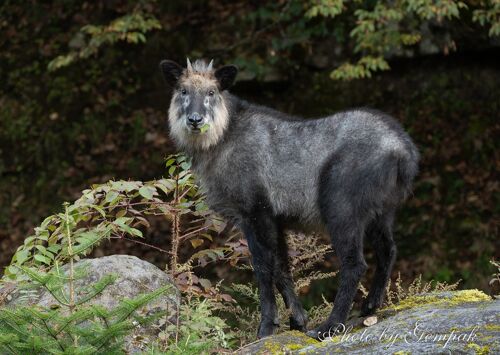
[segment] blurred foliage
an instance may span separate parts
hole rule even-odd
[[[165,1],[143,0],[25,2],[5,0],[0,7],[0,29],[5,35],[0,38],[0,265],[7,265],[11,255],[27,234],[44,216],[54,213],[62,200],[75,200],[86,185],[111,180],[159,180],[164,172],[163,157],[175,149],[167,137],[165,114],[169,98],[156,68],[161,59],[168,58],[183,62],[186,56],[216,58],[217,64],[233,61],[242,69],[234,91],[242,96],[296,114],[316,116],[355,106],[372,106],[392,113],[408,128],[424,155],[415,194],[399,215],[397,236],[400,253],[397,266],[408,280],[423,272],[424,278],[447,282],[462,278],[466,287],[487,285],[486,275],[490,273],[488,261],[498,248],[498,227],[493,218],[500,212],[499,186],[493,175],[499,169],[498,144],[493,137],[499,136],[499,72],[488,61],[498,55],[499,0],[450,1],[413,0],[382,1],[294,0],[262,1]],[[94,255],[112,252],[135,253],[160,265],[164,263],[163,252],[128,241],[95,251]],[[143,235],[152,245],[169,251],[171,229],[162,218],[151,216],[152,227]],[[221,241],[203,238],[184,244],[178,255],[186,258],[194,248],[221,247]],[[229,273],[230,267],[220,266],[204,270],[221,278],[242,276]],[[474,60],[461,62],[463,53],[477,53]],[[329,79],[372,78],[348,82]],[[391,67],[393,71],[376,74]]]
[[[119,41],[123,41],[134,44],[146,42],[145,32],[155,29],[160,29],[161,26],[157,19],[149,17],[149,18],[140,13],[132,13],[134,14],[124,16],[112,21],[109,25],[105,26],[86,25],[81,28],[79,32],[75,35],[70,43],[74,49],[71,53],[57,57],[48,64],[48,70],[54,70],[69,65],[77,59],[84,59],[96,54],[99,48],[105,45],[112,45]]]

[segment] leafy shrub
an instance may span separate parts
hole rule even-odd
[[[30,281],[42,285],[64,306],[70,308],[70,316],[63,315],[61,310],[48,310],[23,316],[24,308],[3,312],[3,320],[10,322],[12,332],[16,329],[20,348],[28,346],[20,341],[26,338],[35,350],[44,343],[45,337],[51,337],[50,348],[66,348],[69,341],[82,338],[80,351],[91,353],[108,346],[112,349],[119,348],[123,337],[133,328],[129,320],[117,316],[129,309],[129,314],[165,290],[156,291],[152,294],[123,304],[109,311],[94,307],[79,307],[99,293],[111,282],[113,278],[107,278],[94,285],[89,285],[90,291],[83,300],[72,300],[75,293],[72,285],[74,281],[73,262],[87,255],[100,243],[127,239],[137,241],[143,237],[142,229],[149,226],[148,216],[163,216],[171,226],[171,240],[170,261],[166,269],[185,296],[176,321],[173,325],[166,319],[157,344],[151,345],[153,350],[167,351],[174,350],[183,353],[228,346],[232,337],[228,326],[222,318],[212,314],[222,303],[233,302],[232,297],[219,291],[219,285],[213,285],[209,280],[197,277],[192,269],[219,260],[230,260],[235,263],[246,251],[241,249],[240,243],[229,240],[228,244],[219,248],[200,249],[185,260],[180,260],[179,249],[183,243],[190,243],[194,249],[201,247],[204,239],[212,240],[211,232],[219,232],[226,227],[225,223],[208,209],[193,179],[190,169],[190,162],[181,154],[166,158],[167,178],[149,182],[129,181],[112,181],[84,190],[81,197],[72,204],[65,203],[64,212],[47,217],[24,242],[18,249],[4,275],[4,279],[17,282]],[[30,322],[42,322],[48,318],[54,323],[30,339],[21,336]],[[106,323],[107,327],[92,322],[101,332],[87,326],[78,328],[77,326],[97,317]],[[70,276],[66,277],[60,272],[60,264],[69,263]],[[70,302],[63,291],[66,280],[69,284]],[[105,344],[99,338],[104,331],[108,339],[116,339]],[[73,320],[75,326],[59,327]],[[53,332],[53,327],[66,330]],[[107,328],[120,330],[113,333]]]
[[[149,227],[147,215],[160,215],[172,222],[172,256],[170,264],[171,273],[175,275],[183,270],[178,264],[178,244],[180,240],[189,241],[195,246],[204,238],[211,238],[207,231],[220,231],[225,225],[220,218],[214,215],[209,211],[194,182],[189,169],[190,165],[183,156],[173,156],[167,160],[169,178],[144,183],[139,181],[113,181],[84,190],[81,197],[72,204],[65,204],[65,213],[60,213],[47,217],[40,226],[35,228],[35,234],[26,238],[14,255],[11,264],[6,270],[4,277],[10,279],[19,279],[21,266],[36,269],[46,269],[68,260],[71,248],[75,259],[85,256],[94,248],[105,240],[117,239],[142,238],[143,234],[140,228]],[[186,264],[190,264],[197,260],[213,259],[224,254],[222,250],[209,250],[195,254]],[[182,234],[180,230],[180,219],[187,214],[196,218]],[[68,235],[72,236],[73,246],[68,245]]]
[[[59,251],[64,250],[64,255],[69,267],[64,271],[59,266],[59,261],[52,252],[48,252],[44,249],[38,249],[42,254],[34,255],[51,255],[41,258],[33,257],[33,261],[38,261],[44,264],[54,261],[54,266],[47,271],[40,271],[33,267],[14,264],[13,267],[19,271],[14,274],[20,279],[28,279],[30,287],[42,287],[51,294],[57,303],[49,308],[38,306],[27,306],[17,303],[14,308],[0,308],[0,351],[4,354],[19,354],[31,352],[38,354],[96,354],[121,352],[123,345],[123,340],[138,324],[145,325],[163,314],[157,311],[154,315],[144,318],[136,315],[134,312],[173,287],[168,285],[131,300],[122,300],[114,309],[107,309],[101,306],[86,304],[116,280],[112,275],[107,275],[94,284],[85,285],[85,290],[76,290],[75,281],[84,276],[84,271],[74,269],[74,260],[76,255],[82,253],[81,245],[91,246],[86,242],[75,245],[75,235],[71,233],[69,208],[66,206],[64,217],[60,222],[66,241],[65,246],[60,246]]]

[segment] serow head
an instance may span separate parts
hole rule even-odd
[[[217,142],[227,125],[228,113],[223,94],[234,82],[238,71],[237,67],[233,65],[225,65],[214,71],[212,61],[207,65],[202,59],[191,63],[188,58],[186,69],[173,61],[163,60],[160,64],[160,69],[167,84],[173,89],[173,93],[169,111],[169,121],[171,129],[171,133],[180,144],[198,144],[205,148]],[[186,135],[205,135],[206,137],[190,138]]]

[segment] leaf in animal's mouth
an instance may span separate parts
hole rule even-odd
[[[200,129],[200,133],[202,133],[202,134],[206,132],[210,127],[211,126],[207,123],[203,124],[199,129]]]

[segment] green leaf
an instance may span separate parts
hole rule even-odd
[[[106,214],[104,210],[99,206],[95,205],[91,205],[90,207],[94,209],[100,213],[103,218],[107,217],[106,216]]]
[[[127,210],[126,209],[122,209],[120,210],[116,213],[115,217],[118,218],[125,216],[127,214]]]
[[[213,237],[210,235],[206,233],[201,233],[203,234],[199,235],[213,242]]]
[[[142,186],[139,190],[139,194],[143,197],[149,200],[151,200],[156,192],[156,190],[154,187],[150,186]]]
[[[172,176],[176,169],[176,168],[175,166],[171,166],[168,171],[168,173],[171,177]]]
[[[38,254],[37,253],[34,257],[34,259],[47,265],[51,265],[51,260],[48,258],[42,255]]]
[[[210,127],[210,124],[206,123],[204,124],[200,127],[200,131],[202,134],[206,132],[207,132]]]
[[[25,262],[29,257],[29,253],[28,250],[20,250],[15,254],[15,258],[16,264],[20,265],[21,264]]]
[[[48,250],[53,253],[56,254],[60,251],[62,247],[58,244],[53,244],[55,245],[50,245],[52,246],[47,247],[47,251]]]
[[[35,248],[42,254],[48,258],[52,260],[53,258],[53,256],[51,252],[47,250],[44,246],[40,245],[36,245]]]
[[[128,217],[121,217],[116,220],[112,223],[119,227],[119,229],[131,235],[137,236],[141,238],[143,237],[143,235],[141,231],[126,224],[126,222],[132,219]]]
[[[76,242],[73,248],[73,254],[80,254],[92,250],[95,245],[101,242],[101,240],[108,236],[108,230],[98,232],[94,230],[95,231],[89,231],[80,233],[74,237]]]
[[[105,201],[106,203],[110,203],[114,201],[118,198],[119,194],[117,191],[113,190],[110,190],[106,195]]]
[[[155,188],[156,187],[162,190],[165,194],[169,194],[175,187],[175,183],[170,179],[160,179],[162,180],[158,180],[155,184]]]

